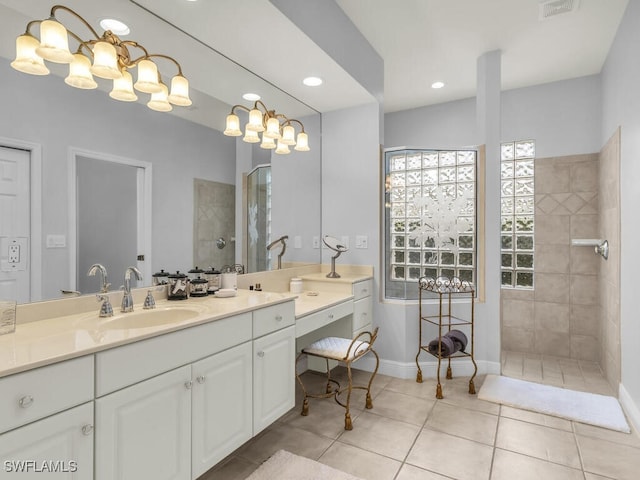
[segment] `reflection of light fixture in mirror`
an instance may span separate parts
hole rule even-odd
[[[331,259],[331,271],[325,277],[332,278],[340,278],[340,275],[336,273],[335,268],[335,260],[339,257],[341,253],[345,252],[348,250],[346,246],[342,245],[336,238],[328,235],[323,236],[323,242],[327,247],[336,252],[336,254]]]
[[[113,89],[110,94],[113,99],[124,101],[133,101],[137,99],[133,89],[153,95],[147,105],[154,110],[167,111],[172,109],[171,105],[187,106],[191,105],[188,80],[183,76],[180,64],[170,56],[159,54],[151,54],[141,45],[134,41],[120,39],[112,30],[108,29],[101,35],[82,17],[70,8],[60,5],[54,5],[51,10],[49,19],[31,21],[27,24],[25,33],[16,38],[16,57],[10,66],[21,72],[36,75],[45,75],[49,72],[43,60],[69,64],[69,75],[64,79],[68,85],[82,89],[92,89],[98,87],[93,76],[113,80]],[[89,30],[91,38],[84,40],[77,34],[65,27],[56,17],[57,11],[65,11],[80,21]],[[177,69],[177,74],[171,79],[171,91],[162,83],[161,76],[152,58],[161,58],[173,63]],[[131,74],[126,71],[134,68],[138,70],[138,81],[132,85]],[[77,50],[73,55],[69,49],[69,39],[77,43]],[[39,39],[30,31],[39,24],[40,34]],[[133,48],[142,52],[136,59],[132,55]],[[129,29],[119,21],[123,33]]]
[[[260,100],[256,100],[251,109],[241,105],[234,105],[226,120],[226,127],[223,133],[228,136],[239,136],[244,135],[240,129],[240,121],[236,113],[237,109],[248,112],[249,118],[245,127],[244,142],[256,143],[262,140],[261,147],[267,149],[275,149],[276,154],[290,154],[289,146],[294,146],[295,151],[309,151],[308,136],[305,131],[303,123],[296,119],[290,119],[284,115],[268,109]],[[300,132],[296,135],[294,124],[300,126]]]

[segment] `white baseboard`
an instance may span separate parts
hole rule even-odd
[[[619,385],[619,400],[628,419],[632,425],[633,430],[640,433],[640,408],[634,401],[621,382]]]
[[[404,379],[416,378],[417,368],[415,362],[400,362],[389,360],[381,359],[378,371],[381,374]],[[451,362],[452,371],[454,376],[470,376],[474,370],[472,362],[467,359],[456,359]],[[500,374],[500,362],[476,361],[478,368],[478,374]],[[429,362],[420,362],[420,367],[424,378],[436,378],[437,361],[431,361]],[[368,356],[354,364],[353,368],[369,371],[373,371],[375,367],[375,358]],[[441,375],[446,374],[447,361],[441,361]]]

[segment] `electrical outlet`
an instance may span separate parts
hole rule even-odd
[[[320,247],[320,239],[318,236],[314,236],[312,240],[312,245],[314,249],[319,249]]]
[[[356,238],[356,248],[361,249],[367,249],[368,247],[368,237],[364,235],[357,235]]]
[[[8,259],[8,263],[19,263],[20,261],[20,246],[18,245],[11,245],[9,246]]]

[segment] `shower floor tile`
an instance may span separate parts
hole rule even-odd
[[[615,392],[605,378],[600,366],[595,362],[526,353],[506,351],[502,353],[502,374],[509,377],[587,392],[615,396]]]

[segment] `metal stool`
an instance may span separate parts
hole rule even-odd
[[[309,355],[326,359],[327,377],[326,392],[314,394],[308,393],[296,369],[296,377],[301,386],[304,393],[304,398],[301,415],[306,416],[309,411],[309,405],[308,398],[328,398],[333,396],[338,404],[345,408],[345,430],[353,430],[352,422],[350,414],[350,404],[352,389],[362,389],[367,391],[366,398],[366,409],[373,408],[370,391],[371,385],[378,369],[379,363],[379,357],[372,347],[377,337],[378,327],[372,332],[365,331],[359,334],[352,339],[333,337],[329,337],[318,340],[302,350],[296,360],[296,365],[303,355]],[[367,385],[353,385],[351,368],[351,364],[364,356],[371,351],[376,358],[376,365]],[[329,359],[344,363],[347,369],[348,385],[340,389],[340,383],[330,377]],[[347,392],[346,404],[340,401],[339,395],[345,391]],[[334,390],[332,383],[337,386]]]

